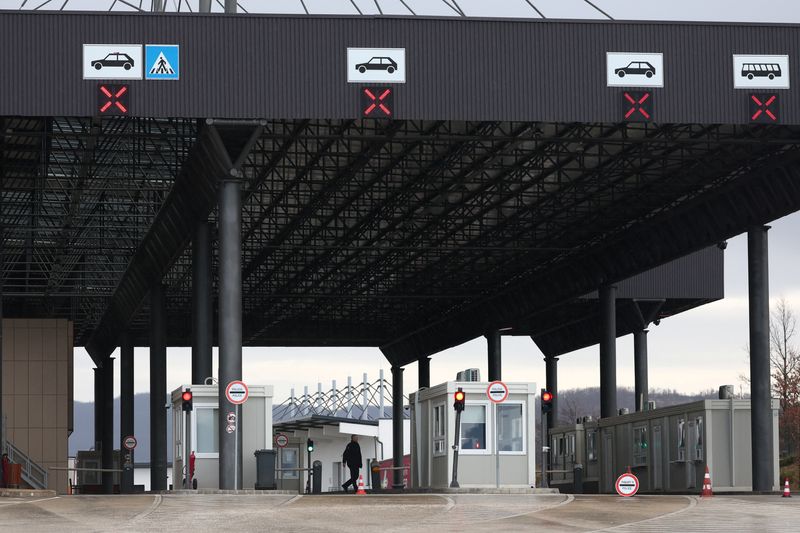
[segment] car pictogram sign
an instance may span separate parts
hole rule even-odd
[[[99,115],[130,115],[130,90],[128,84],[98,84],[97,89],[97,111]]]
[[[779,99],[777,94],[764,93],[753,93],[749,95],[749,113],[750,121],[754,123],[769,123],[773,124],[779,122]]]
[[[361,89],[361,107],[363,116],[373,118],[385,118],[393,116],[394,103],[393,105],[394,92],[391,87],[365,87]]]
[[[645,122],[653,120],[653,94],[649,91],[623,91],[621,97],[621,111],[623,120],[630,122]]]

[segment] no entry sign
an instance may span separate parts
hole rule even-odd
[[[288,436],[282,433],[278,433],[275,437],[275,441],[276,445],[280,448],[283,448],[287,446],[289,442],[289,440]]]
[[[229,383],[226,388],[225,394],[229,402],[235,405],[239,405],[245,403],[249,395],[249,390],[244,382],[237,380]]]
[[[502,403],[507,399],[509,392],[507,385],[501,381],[492,381],[488,386],[486,392],[487,396],[492,402],[497,403]]]
[[[137,439],[132,435],[128,436],[123,439],[123,446],[128,450],[134,450],[137,445]]]
[[[617,492],[620,496],[627,497],[633,496],[638,492],[639,486],[639,480],[633,473],[624,473],[618,477],[615,486]]]

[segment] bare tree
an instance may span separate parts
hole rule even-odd
[[[800,350],[792,343],[796,332],[796,318],[793,310],[784,297],[780,297],[771,314],[770,341],[770,355],[772,370],[772,386],[774,394],[780,399],[782,412],[798,403],[800,392]]]

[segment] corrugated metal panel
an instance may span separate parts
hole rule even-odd
[[[252,16],[1,12],[0,39],[4,53],[0,57],[0,115],[93,115],[95,104],[95,82],[81,80],[81,46],[85,43],[179,43],[182,47],[182,81],[132,81],[133,113],[142,116],[228,117],[237,118],[355,118],[360,114],[357,87],[346,82],[346,47],[406,47],[408,60],[408,83],[397,88],[395,117],[405,119],[512,120],[619,122],[619,89],[605,87],[605,52],[610,51],[664,52],[666,87],[655,90],[656,119],[660,122],[691,123],[743,123],[748,120],[747,91],[732,89],[732,53],[790,54],[800,48],[800,27],[732,24],[644,23],[398,18]],[[800,91],[781,91],[783,123],[800,124]],[[793,72],[800,70],[796,55],[790,58]]]

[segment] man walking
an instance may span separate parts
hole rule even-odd
[[[351,440],[348,444],[343,454],[343,463],[347,465],[350,471],[350,479],[341,486],[346,493],[351,484],[356,492],[357,488],[357,482],[359,475],[359,470],[362,466],[362,457],[360,447],[358,443],[358,437],[355,435],[351,435]]]

